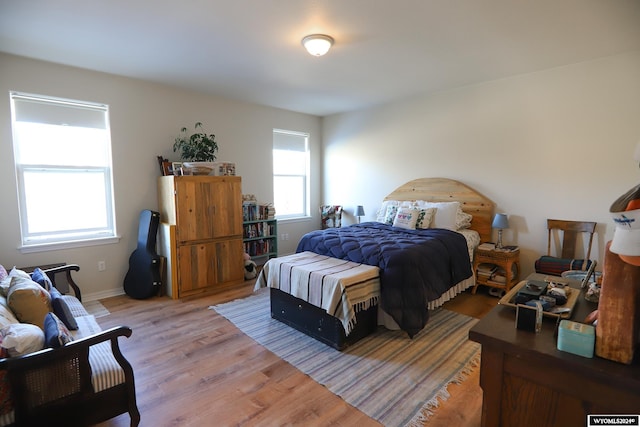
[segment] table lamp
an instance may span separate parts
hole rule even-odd
[[[358,218],[358,223],[360,223],[360,218],[365,215],[364,209],[362,205],[358,205],[356,209],[355,216],[359,217]]]
[[[508,220],[507,215],[503,213],[500,213],[495,215],[493,220],[492,227],[498,229],[498,238],[496,246],[497,249],[503,249],[502,240],[502,233],[503,229],[509,229],[509,224]]]

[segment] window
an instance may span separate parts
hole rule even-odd
[[[108,111],[108,105],[11,92],[11,102],[15,166],[18,186],[19,210],[23,252],[53,247],[67,247],[86,244],[97,239],[109,242],[116,237],[115,219],[112,186],[111,144]]]
[[[282,130],[273,130],[273,163],[274,185],[274,205],[276,209],[276,218],[281,219],[309,217],[309,157],[308,134]]]

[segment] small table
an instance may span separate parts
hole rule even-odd
[[[475,253],[473,270],[476,275],[476,282],[472,290],[472,294],[475,294],[479,285],[483,285],[495,288],[501,289],[507,292],[517,283],[520,271],[519,260],[519,249],[511,250],[502,250],[494,249],[490,250],[478,248]],[[478,266],[483,263],[493,264],[504,269],[506,277],[505,283],[496,282],[487,277],[482,277],[477,274]]]

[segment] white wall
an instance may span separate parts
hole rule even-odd
[[[236,162],[236,173],[243,178],[243,192],[255,194],[260,201],[272,201],[271,149],[273,128],[309,132],[312,153],[320,153],[321,121],[318,117],[185,91],[157,84],[7,55],[0,53],[0,94],[4,99],[0,104],[0,192],[2,212],[0,216],[0,264],[8,267],[37,265],[62,261],[80,264],[81,270],[76,276],[88,299],[122,293],[122,283],[128,268],[128,257],[136,247],[139,212],[144,209],[157,209],[156,179],[160,174],[156,156],[160,155],[175,161],[179,160],[179,154],[172,151],[173,140],[183,126],[191,128],[197,120],[203,123],[205,131],[215,134],[220,147],[218,160]],[[122,238],[120,243],[66,250],[21,254],[18,249],[20,241],[15,172],[13,166],[9,94],[10,90],[105,103],[110,105],[117,229]],[[289,241],[279,241],[281,254],[293,252],[302,233],[320,226],[316,212],[312,220],[280,225],[280,233],[289,233]],[[311,204],[318,207],[320,190],[320,155],[315,155],[312,164]],[[74,197],[61,189],[60,204],[49,209],[64,209],[64,197]],[[97,262],[106,260],[107,270],[98,273]]]
[[[604,244],[612,238],[613,226],[609,218],[609,207],[616,198],[640,182],[640,169],[632,157],[636,145],[640,140],[640,52],[636,51],[594,61],[508,78],[385,105],[367,110],[326,117],[323,121],[323,203],[344,204],[351,213],[357,204],[363,204],[367,215],[363,220],[371,220],[383,197],[407,181],[422,177],[445,177],[458,180],[476,189],[496,203],[498,212],[507,212],[512,227],[503,234],[505,244],[520,244],[522,268],[525,275],[533,271],[533,261],[546,251],[546,218],[598,221],[594,250],[601,270]]]

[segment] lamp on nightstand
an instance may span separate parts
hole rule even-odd
[[[507,215],[503,213],[500,213],[495,215],[493,220],[492,227],[498,229],[498,239],[496,245],[496,249],[503,249],[502,240],[502,229],[509,229],[509,224],[508,220]]]
[[[364,209],[362,205],[358,205],[355,212],[355,216],[359,217],[358,218],[358,223],[360,223],[360,218],[365,215]]]

